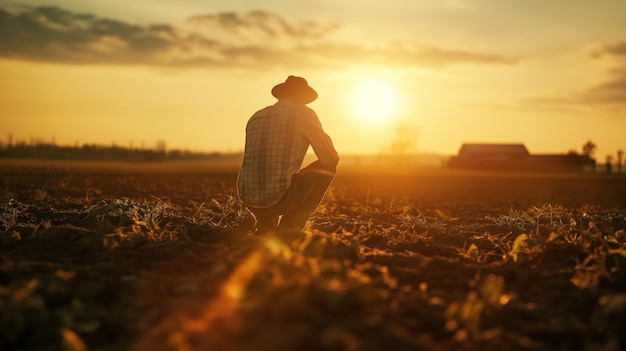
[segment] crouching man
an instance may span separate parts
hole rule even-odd
[[[315,212],[326,193],[335,175],[339,157],[330,137],[325,133],[315,112],[305,105],[317,99],[318,93],[310,87],[304,78],[289,76],[285,82],[274,86],[271,92],[278,100],[275,104],[257,111],[247,122],[244,157],[237,181],[238,194],[241,200],[256,218],[255,229],[257,233],[275,230],[286,231],[300,231],[304,229],[309,218]],[[302,169],[300,168],[310,145],[319,159]]]

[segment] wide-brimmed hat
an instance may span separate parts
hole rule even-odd
[[[296,102],[306,104],[315,100],[318,96],[317,92],[309,86],[307,82],[304,78],[290,75],[285,82],[274,86],[271,92],[273,96],[280,100],[281,99],[287,99]]]

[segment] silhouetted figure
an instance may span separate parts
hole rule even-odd
[[[239,197],[256,218],[255,231],[262,232],[274,230],[299,231],[303,230],[310,216],[314,213],[327,191],[335,175],[339,158],[330,137],[325,133],[315,112],[305,105],[315,100],[319,94],[308,85],[304,78],[289,76],[284,83],[276,85],[271,92],[279,101],[256,112],[247,123],[244,159],[239,173],[237,185]],[[301,170],[301,164],[310,145],[319,159]]]
[[[607,174],[612,174],[612,156],[608,155],[606,159],[606,170]]]

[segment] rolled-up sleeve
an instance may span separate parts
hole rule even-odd
[[[326,134],[323,129],[320,121],[316,114],[313,110],[309,110],[310,112],[308,119],[307,128],[305,128],[305,133],[318,159],[324,164],[331,166],[335,166],[338,164],[339,158],[338,154],[329,135]]]

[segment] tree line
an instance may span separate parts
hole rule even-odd
[[[0,143],[0,158],[77,160],[108,160],[153,162],[173,160],[220,160],[227,161],[240,159],[243,153],[197,152],[185,150],[167,150],[163,141],[159,141],[154,148],[141,148],[123,147],[115,145],[109,145],[87,144],[71,146],[56,145],[54,142],[50,143],[39,141],[32,141],[29,143],[22,141],[14,142],[10,139],[8,143]]]

